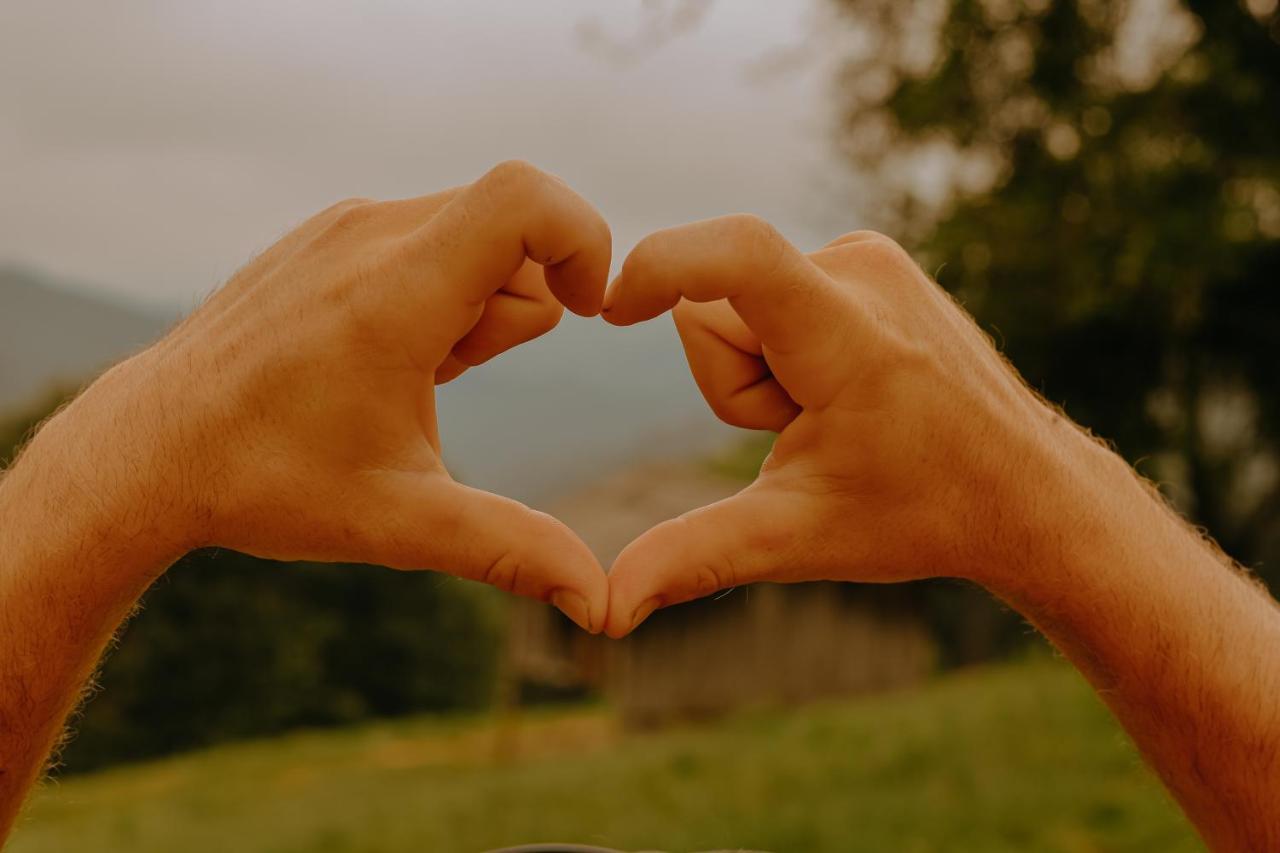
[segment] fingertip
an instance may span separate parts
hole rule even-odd
[[[607,623],[610,607],[610,593],[607,575],[592,555],[593,575],[589,583],[591,587],[587,611],[587,623],[584,628],[588,633],[597,634],[603,631]]]
[[[607,576],[594,553],[571,529],[552,517],[535,511],[532,516],[538,521],[538,533],[526,537],[541,567],[541,574],[551,588],[543,593],[544,597],[584,630],[593,634],[602,632],[608,615],[610,590]]]
[[[611,638],[619,639],[631,633],[657,609],[663,605],[663,598],[659,595],[643,594],[637,605],[634,597],[626,596],[625,592],[620,596],[614,595],[614,590],[611,585],[609,607],[604,626],[604,633]]]
[[[605,321],[615,325],[623,325],[619,315],[615,310],[621,287],[622,275],[619,274],[608,284],[603,297],[601,314]]]
[[[600,314],[604,297],[604,285],[608,272],[591,268],[595,265],[589,260],[576,256],[558,264],[547,266],[544,275],[548,287],[564,307],[576,315],[584,317],[593,317]]]
[[[653,550],[653,532],[665,525],[659,525],[627,545],[616,557],[607,574],[609,599],[605,633],[615,639],[628,635],[664,600],[661,573],[653,570],[668,564],[661,553]],[[655,605],[647,606],[651,601]]]
[[[566,301],[565,306],[569,311],[577,316],[585,318],[590,318],[600,315],[602,308],[602,287],[593,287],[585,293],[573,299]]]
[[[606,310],[611,308],[618,294],[618,289],[622,280],[622,274],[620,273],[610,280],[607,285],[603,302],[603,306]]]
[[[617,640],[622,639],[630,633],[631,629],[630,625],[621,620],[615,619],[611,616],[606,623],[604,631],[605,635],[612,639]]]

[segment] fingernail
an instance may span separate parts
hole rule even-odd
[[[550,602],[563,613],[580,627],[589,632],[593,629],[591,621],[589,608],[584,597],[574,591],[562,589],[551,593]]]
[[[632,617],[630,630],[634,630],[644,621],[660,606],[660,600],[657,596],[647,600],[637,607]]]

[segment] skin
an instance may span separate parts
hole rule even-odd
[[[1280,850],[1280,613],[1265,592],[1179,517],[1121,459],[1031,392],[964,312],[890,240],[872,232],[851,233],[813,254],[801,254],[761,220],[739,215],[656,232],[634,248],[605,299],[604,317],[625,326],[672,310],[694,376],[713,411],[730,424],[780,432],[757,480],[738,495],[650,529],[620,554],[610,572],[609,636],[622,637],[660,607],[755,581],[834,580],[887,583],[934,576],[964,577],[984,586],[1030,619],[1085,673],[1214,850]]]
[[[0,837],[2,841],[107,641],[147,586],[190,549],[218,545],[273,559],[378,563],[400,569],[434,568],[552,603],[589,632],[601,630],[607,604],[607,578],[587,547],[561,523],[511,500],[457,484],[444,468],[436,423],[434,385],[556,326],[564,306],[585,316],[598,313],[610,265],[611,233],[597,212],[563,183],[523,163],[505,163],[468,186],[419,198],[382,203],[349,200],[316,215],[260,256],[161,342],[111,370],[41,429],[0,484],[0,761]]]

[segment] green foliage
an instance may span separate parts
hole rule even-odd
[[[978,317],[1033,386],[1117,446],[1234,556],[1267,576],[1280,564],[1280,352],[1280,132],[1280,13],[1251,11],[1244,2],[1175,2],[1158,16],[1140,16],[1138,3],[954,1],[932,22],[921,5],[846,0],[838,6],[875,35],[866,42],[878,47],[850,60],[845,73],[846,143],[862,165],[878,165],[901,230],[914,235],[926,267]],[[931,203],[907,166],[926,149],[950,151],[955,164],[942,203]]]
[[[500,600],[490,589],[434,573],[402,573],[369,566],[282,564],[222,550],[190,553],[156,583],[103,667],[97,692],[73,726],[74,736],[62,753],[63,768],[72,772],[300,726],[321,726],[416,712],[478,708],[487,704],[494,681],[500,641]],[[55,393],[38,405],[0,423],[0,457],[12,456],[12,447],[65,398]]]
[[[575,841],[628,849],[826,851],[1195,851],[1203,848],[1086,683],[1065,665],[1038,657],[1015,665],[969,670],[916,690],[781,712],[750,713],[719,724],[613,739],[613,723],[602,710],[534,714],[517,724],[509,720],[412,720],[226,747],[153,764],[68,780],[39,794],[11,843],[13,853],[93,849],[102,853],[166,851],[472,851],[535,841]],[[496,743],[517,744],[511,758],[494,761]]]
[[[173,567],[148,594],[144,606],[103,668],[100,691],[86,709],[62,758],[69,769],[78,770],[298,727],[340,724],[369,718],[484,706],[489,698],[497,654],[494,598],[477,586],[432,573],[399,573],[371,566],[279,564],[232,552],[195,552]]]

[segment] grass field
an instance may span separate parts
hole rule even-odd
[[[637,735],[622,735],[605,709],[593,708],[527,713],[514,720],[426,718],[242,744],[49,784],[34,798],[9,849],[13,853],[220,851],[473,851],[536,840],[568,840],[634,849],[693,850],[740,847],[778,851],[1174,851],[1203,849],[1087,686],[1061,662],[1034,660],[948,675],[918,690],[810,707],[793,713],[751,712],[720,723]]]

